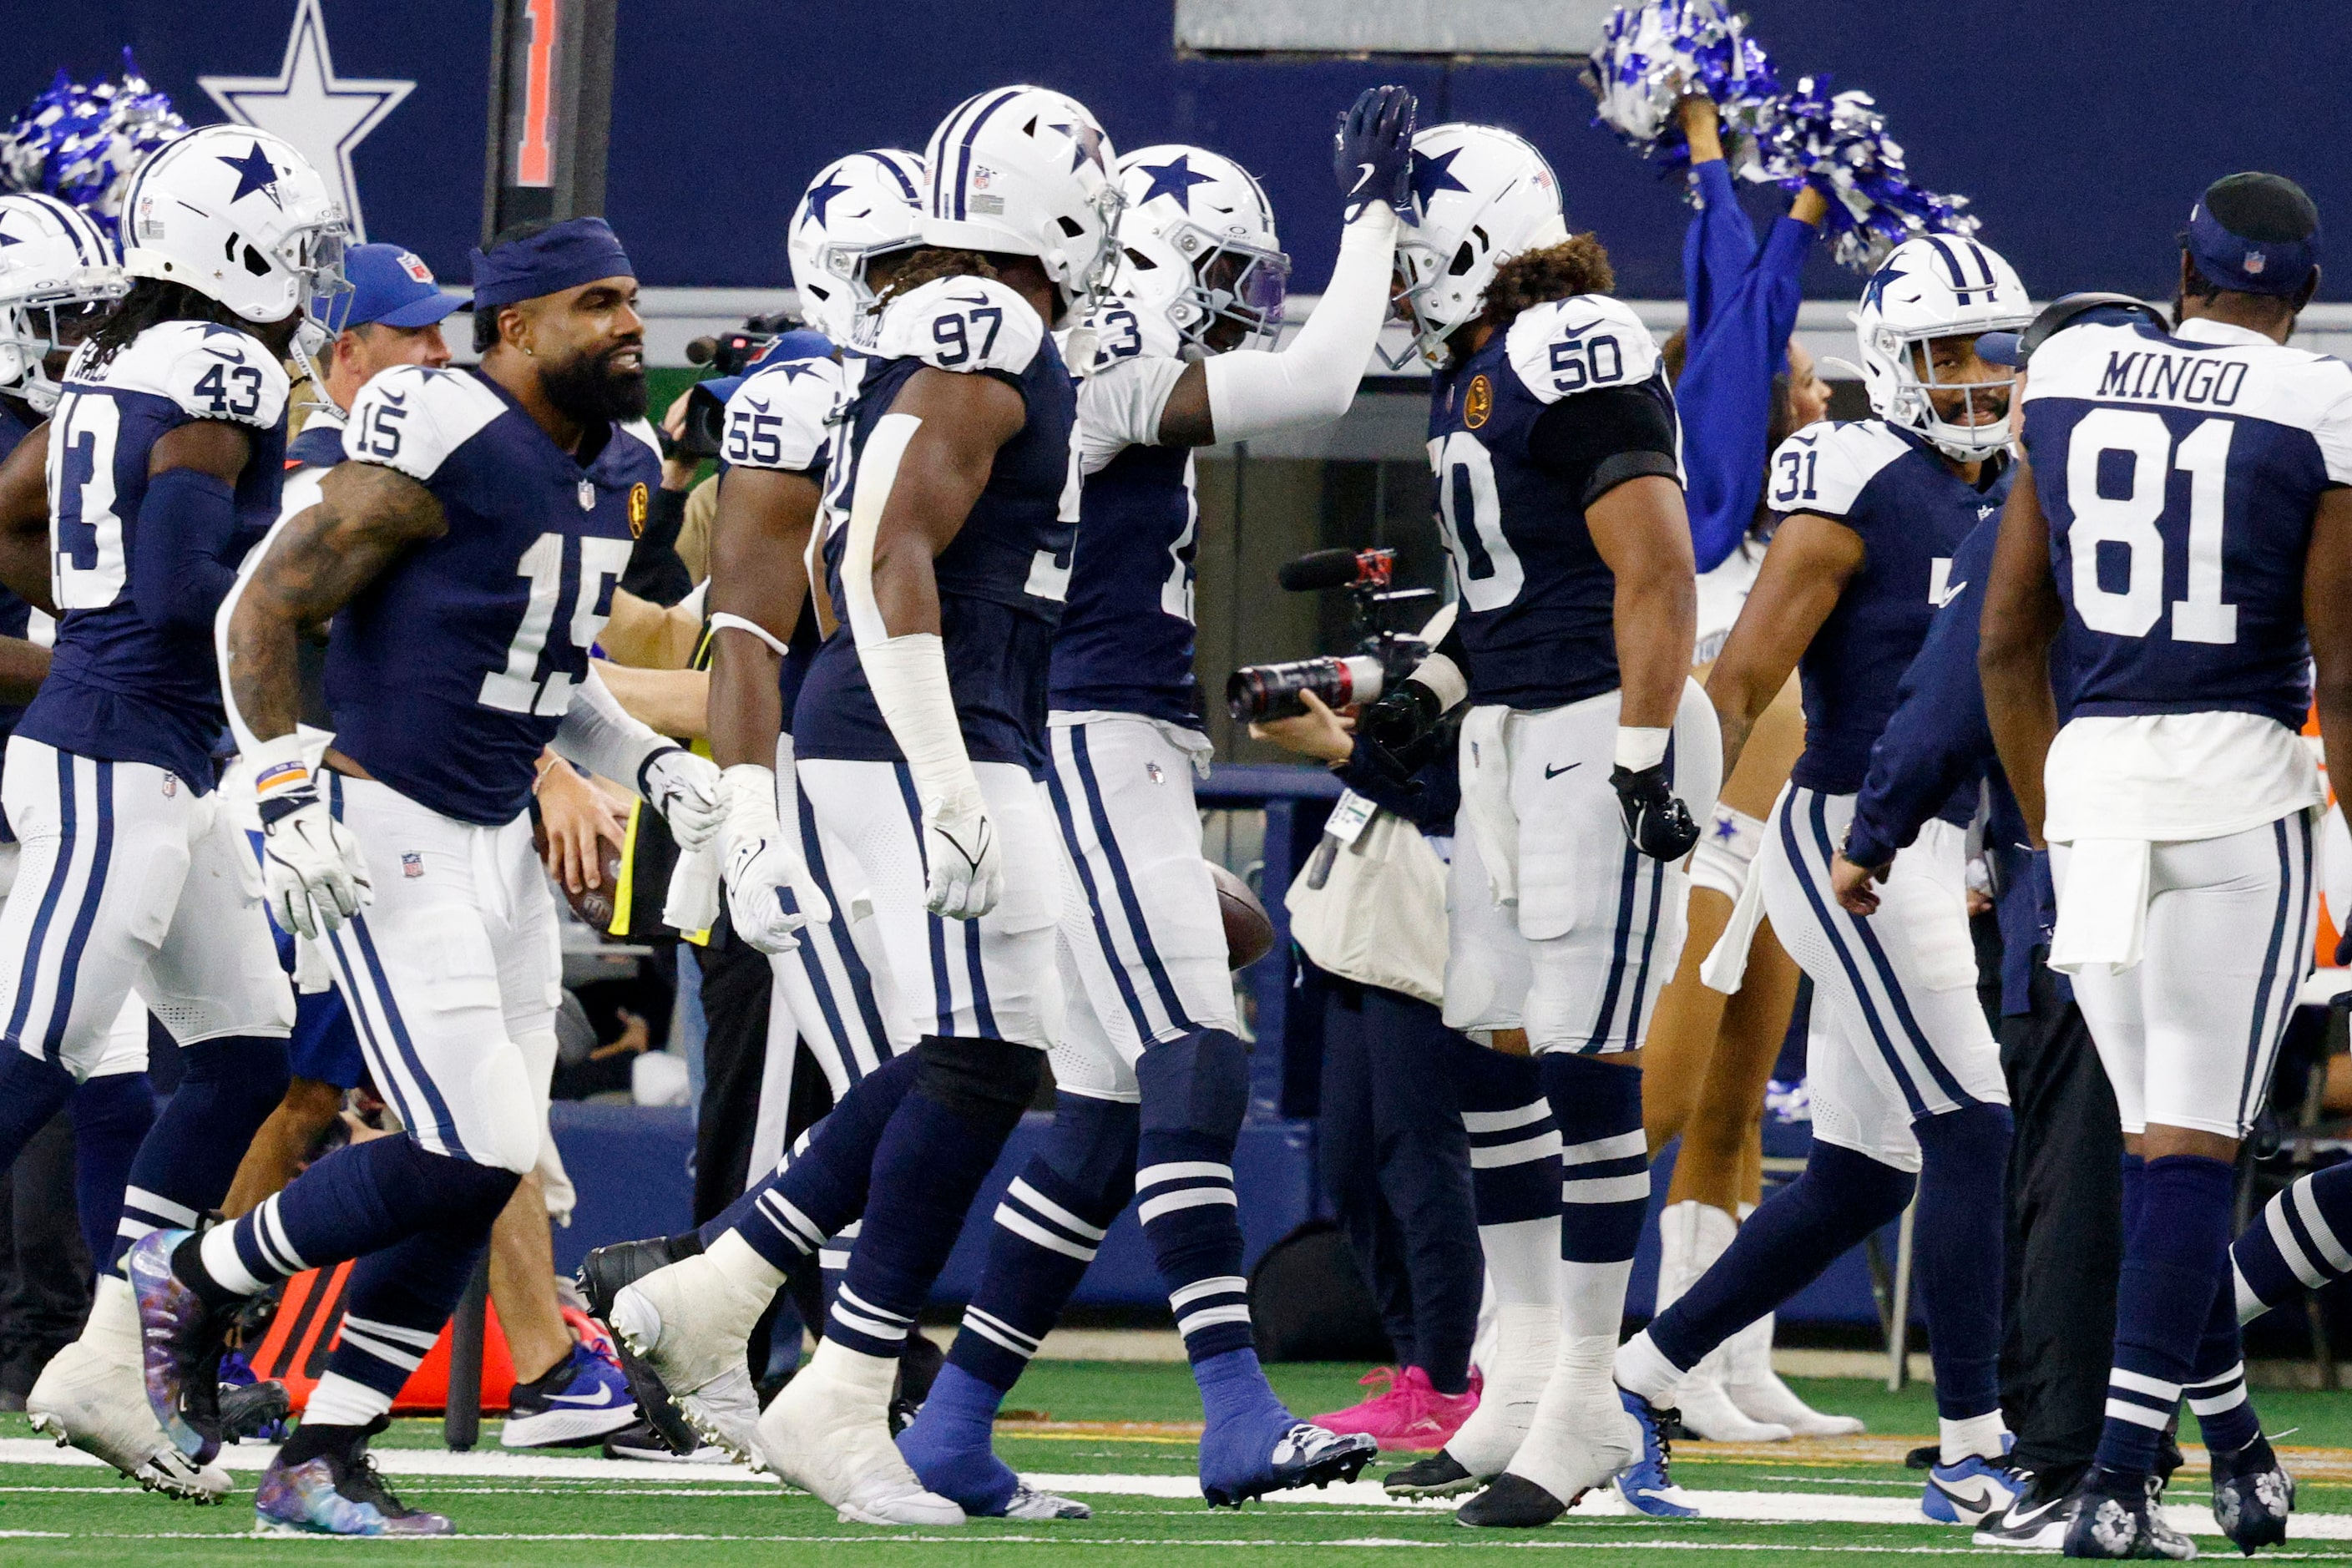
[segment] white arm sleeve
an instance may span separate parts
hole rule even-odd
[[[567,760],[642,794],[641,773],[646,763],[659,752],[676,748],[676,743],[626,713],[592,664],[585,680],[574,689],[552,742],[553,748]]]
[[[1328,422],[1340,417],[1349,409],[1389,311],[1397,219],[1386,203],[1373,203],[1345,230],[1330,281],[1310,318],[1284,351],[1240,351],[1212,356],[1203,364],[1214,432],[1218,442],[1252,438],[1291,426]]]

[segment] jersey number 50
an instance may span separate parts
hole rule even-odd
[[[1490,455],[1475,437],[1463,430],[1429,443],[1437,486],[1437,513],[1461,596],[1472,612],[1499,610],[1513,603],[1524,584],[1524,570],[1501,527],[1498,488]]]
[[[2230,646],[2237,640],[2237,607],[2222,601],[2225,486],[2234,421],[2218,417],[2202,420],[2175,447],[2168,425],[2154,412],[2098,406],[2084,416],[2070,433],[2065,477],[2067,500],[2074,520],[2068,531],[2074,605],[2089,629],[2110,635],[2141,638],[2153,629],[2163,609],[2166,543],[2158,524],[2165,512],[2169,473],[2175,468],[2190,476],[2187,532],[2187,598],[2171,604],[2171,637],[2179,642]],[[2130,489],[2118,497],[2100,493],[2101,460],[2109,451],[2130,457]],[[2128,561],[2123,590],[2112,592],[2100,584],[2099,545],[2121,545]]]

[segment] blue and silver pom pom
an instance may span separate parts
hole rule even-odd
[[[78,84],[61,68],[49,87],[0,134],[0,184],[8,190],[49,194],[81,209],[120,244],[117,229],[122,190],[128,175],[152,150],[182,135],[188,128],[165,94],[152,89],[125,47],[120,81]]]
[[[1594,123],[1614,131],[1644,157],[1657,159],[1669,174],[1687,168],[1690,153],[1675,107],[1685,96],[1705,96],[1716,103],[1725,139],[1754,136],[1768,121],[1780,93],[1772,65],[1761,46],[1747,34],[1747,18],[1726,9],[1719,0],[1647,0],[1639,5],[1617,7],[1604,26],[1604,39],[1584,68],[1585,80],[1599,100]],[[1760,171],[1742,169],[1748,178],[1762,179]]]
[[[1885,121],[1869,95],[1853,90],[1832,93],[1829,77],[1806,76],[1782,96],[1760,137],[1760,157],[1766,177],[1791,191],[1811,185],[1829,199],[1828,226],[1838,262],[1861,272],[1874,270],[1892,247],[1919,234],[1971,234],[1979,226],[1978,219],[1964,213],[1968,198],[1938,194],[1916,184],[1906,171],[1903,148],[1887,135]]]

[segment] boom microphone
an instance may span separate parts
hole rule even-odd
[[[1313,552],[1281,565],[1276,575],[1283,589],[1293,592],[1310,592],[1359,586],[1385,587],[1391,580],[1395,552],[1390,549],[1352,550],[1342,548]]]

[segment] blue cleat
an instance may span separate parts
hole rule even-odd
[[[1355,1479],[1379,1454],[1378,1439],[1367,1434],[1337,1434],[1297,1418],[1276,1402],[1264,1414],[1269,1419],[1237,1418],[1218,1423],[1204,1433],[1199,1455],[1202,1493],[1211,1507],[1234,1507],[1270,1492]]]
[[[1933,1465],[1923,1493],[1921,1510],[1927,1518],[1936,1522],[1977,1527],[2000,1521],[2032,1487],[2032,1474],[2004,1458],[1992,1459],[1972,1455],[1952,1465]]]
[[[353,1438],[289,1465],[282,1453],[266,1471],[256,1492],[257,1534],[320,1534],[352,1537],[416,1537],[454,1535],[452,1523],[444,1516],[406,1507],[385,1485],[365,1447],[366,1440],[389,1424],[382,1416],[364,1427],[352,1428]]]
[[[177,1279],[172,1268],[173,1251],[193,1233],[185,1230],[158,1230],[139,1240],[126,1256],[124,1265],[139,1313],[146,1395],[157,1419],[176,1447],[200,1466],[213,1460],[221,1447],[217,1376],[226,1320],[209,1311],[195,1292]]]
[[[1671,1479],[1671,1446],[1663,1423],[1670,1413],[1654,1410],[1648,1401],[1622,1388],[1618,1390],[1622,1406],[1638,1421],[1642,1429],[1642,1455],[1636,1462],[1616,1477],[1613,1483],[1623,1500],[1639,1512],[1652,1517],[1675,1519],[1699,1517],[1700,1511]]]
[[[928,1398],[910,1425],[895,1438],[901,1455],[927,1491],[958,1504],[968,1517],[1043,1521],[1089,1519],[1092,1510],[1085,1503],[1033,1489],[992,1452],[990,1432],[1002,1394],[951,1363],[940,1368]]]

